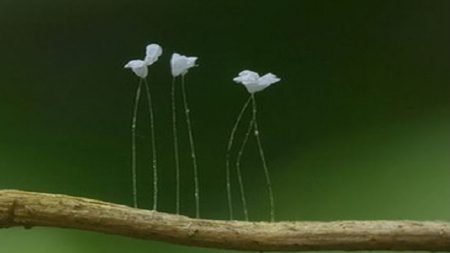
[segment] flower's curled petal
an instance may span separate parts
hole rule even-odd
[[[259,74],[255,72],[248,70],[244,70],[239,73],[238,77],[236,77],[232,80],[238,83],[240,83],[244,85],[255,84],[257,84],[259,78]]]
[[[242,71],[237,75],[242,76],[252,76],[256,75],[258,76],[260,75],[256,72],[248,70],[244,70]]]
[[[132,60],[128,62],[124,67],[125,68],[132,68],[141,67],[146,64],[142,64],[145,63],[141,60]]]
[[[183,75],[187,73],[189,69],[196,66],[196,60],[199,58],[195,57],[187,57],[183,55],[177,54],[179,53],[174,53],[171,58],[171,72],[174,77],[181,75]]]
[[[146,61],[138,60],[131,60],[123,67],[125,68],[129,68],[138,76],[142,78],[146,78],[148,74],[148,70],[147,65],[145,62]]]
[[[162,52],[162,47],[157,44],[150,44],[146,46],[146,56],[144,60],[144,62],[147,64],[145,65],[150,65],[157,61],[160,56],[161,56]]]
[[[280,81],[281,79],[279,78],[275,75],[271,73],[269,73],[259,78],[259,82],[258,80],[259,85],[268,86],[272,84]]]
[[[196,59],[197,61],[198,57],[187,57],[187,67],[189,68],[193,68],[191,67],[197,66],[196,63]]]

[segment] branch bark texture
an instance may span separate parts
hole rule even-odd
[[[345,221],[323,222],[253,222],[195,219],[184,216],[145,210],[89,199],[64,195],[29,192],[13,190],[0,190],[0,228],[20,226],[27,228],[38,226],[68,228],[98,232],[185,245],[225,249],[256,251],[294,251],[317,250],[403,250],[450,251],[450,223],[446,222],[418,221]]]

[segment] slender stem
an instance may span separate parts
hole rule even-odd
[[[260,132],[258,127],[257,120],[256,116],[257,112],[256,100],[254,94],[251,95],[252,100],[253,110],[254,132],[254,133],[257,143],[258,148],[262,163],[269,195],[270,207],[270,219],[272,222],[275,221],[275,206],[273,192],[271,180],[270,175],[264,153],[260,138]]]
[[[176,121],[176,103],[175,90],[176,92],[175,85],[175,78],[174,76],[172,80],[171,93],[172,117],[172,128],[173,132],[174,150],[175,167],[176,181],[176,214],[180,214],[180,178],[179,157],[178,136],[177,126]]]
[[[230,166],[230,160],[231,150],[233,143],[236,131],[244,113],[248,106],[251,100],[251,96],[249,98],[244,105],[241,110],[235,122],[230,135],[227,147],[226,156],[226,179],[227,195],[229,212],[230,220],[234,219],[233,218],[232,193],[231,195],[231,182],[230,177],[231,179]]]
[[[145,85],[148,104],[149,116],[150,120],[151,142],[152,154],[152,158],[153,180],[153,210],[157,209],[158,198],[157,200],[158,194],[158,179],[157,162],[156,141],[155,137],[154,116],[153,107],[152,103],[152,99],[150,89],[148,83],[146,79],[143,79]]]
[[[141,94],[142,79],[140,79],[136,92],[134,104],[133,114],[132,118],[131,131],[132,154],[132,182],[133,202],[133,206],[137,208],[138,207],[137,194],[137,173],[136,166],[137,168],[136,141],[136,130],[137,116],[139,105],[140,98]]]
[[[301,222],[254,222],[195,219],[184,216],[132,208],[125,206],[96,200],[64,195],[28,192],[13,190],[0,190],[0,228],[19,227],[31,228],[35,226],[56,227],[98,232],[142,239],[164,241],[168,243],[222,249],[227,249],[253,251],[310,251],[329,250],[387,250],[394,251],[417,250],[434,252],[439,251],[450,251],[450,223],[443,221],[409,221],[405,220],[391,221],[382,220],[372,221],[359,221]]]
[[[189,110],[187,98],[185,90],[185,80],[184,75],[182,75],[181,84],[182,90],[182,94],[184,106],[186,118],[186,122],[188,131],[190,145],[192,161],[193,161],[194,181],[195,192],[194,192],[196,211],[196,217],[198,218],[200,217],[199,202],[199,187],[198,170],[198,166],[197,164],[195,148],[193,136],[191,123],[190,118],[190,110]]]
[[[249,138],[251,132],[254,126],[254,119],[252,118],[249,123],[243,140],[237,155],[236,164],[236,170],[239,186],[244,216],[244,218],[247,222],[249,219],[247,204],[245,193],[243,179],[240,165],[242,156]]]

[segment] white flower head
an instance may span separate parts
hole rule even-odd
[[[123,67],[126,68],[130,68],[137,76],[142,78],[146,78],[148,74],[148,68],[146,62],[141,60],[131,60]]]
[[[196,59],[197,61],[198,57],[189,57],[175,53],[174,53],[171,58],[171,72],[174,78],[175,77],[181,75],[185,75],[188,71],[191,68],[197,66],[196,63]]]
[[[268,73],[261,77],[260,77],[258,73],[249,70],[245,70],[240,72],[238,76],[233,79],[235,82],[243,84],[249,93],[253,94],[254,93],[262,90],[268,87],[272,84],[282,80],[275,75],[271,73]]]
[[[158,60],[159,56],[161,56],[162,52],[162,47],[157,44],[150,44],[146,46],[146,56],[144,60],[146,64],[148,66],[152,64]]]
[[[150,44],[146,46],[146,55],[144,60],[132,60],[127,63],[124,67],[125,68],[130,68],[137,76],[142,78],[146,78],[148,74],[148,66],[151,65],[158,60],[159,57],[162,53],[162,48],[157,44]]]

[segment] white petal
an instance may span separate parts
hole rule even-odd
[[[144,60],[147,65],[150,65],[157,61],[159,57],[162,53],[162,47],[157,44],[150,44],[146,46],[146,56]]]
[[[257,85],[249,86],[248,85],[247,90],[251,93],[253,93],[261,91],[268,87],[272,84],[277,82],[280,81],[280,78],[271,73],[269,73],[263,76],[258,79]]]
[[[256,75],[260,76],[259,75],[257,72],[256,72],[248,70],[244,70],[240,72],[239,75],[240,76]]]
[[[258,73],[252,71],[246,70],[242,71],[241,71],[238,76],[233,79],[235,82],[243,84],[243,85],[256,84],[258,83],[259,75]]]
[[[140,60],[132,60],[128,62],[124,67],[125,68],[130,68],[141,67],[145,65],[144,61]]]
[[[259,85],[268,86],[272,84],[280,81],[281,79],[279,78],[275,75],[271,73],[269,73],[259,78],[259,82],[258,80]]]
[[[186,56],[175,53],[174,53],[171,58],[171,72],[174,77],[186,74],[190,68],[196,66],[195,63],[197,59],[197,57],[186,57]]]
[[[148,73],[148,69],[146,64],[144,61],[140,60],[131,60],[123,67],[125,68],[129,68],[138,76],[142,78],[143,78],[147,77]]]
[[[187,57],[187,66],[188,68],[192,68],[192,67],[196,66],[196,60],[199,58],[197,57]]]

